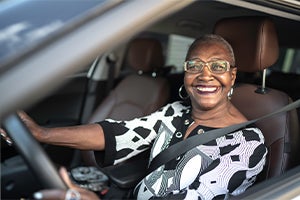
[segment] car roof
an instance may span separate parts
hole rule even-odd
[[[178,12],[156,24],[149,29],[150,31],[176,34],[183,35],[190,37],[197,38],[199,35],[212,32],[214,24],[219,20],[223,18],[239,16],[268,16],[274,21],[279,37],[280,44],[284,46],[295,46],[300,47],[300,41],[298,38],[300,34],[300,5],[299,1],[194,1],[193,3]]]

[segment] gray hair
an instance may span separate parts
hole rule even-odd
[[[191,52],[195,49],[200,45],[204,43],[218,43],[224,46],[228,51],[230,55],[232,64],[231,62],[230,64],[233,66],[235,66],[235,58],[233,50],[231,45],[222,37],[218,35],[212,34],[206,34],[196,39],[191,45],[188,50],[186,58],[187,59]]]

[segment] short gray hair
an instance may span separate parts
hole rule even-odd
[[[186,58],[187,59],[191,52],[195,49],[200,45],[204,43],[218,43],[224,46],[228,51],[230,55],[231,59],[230,64],[233,66],[235,66],[235,58],[233,50],[231,45],[222,37],[218,35],[212,34],[207,34],[198,38],[193,42],[189,48],[187,53]]]

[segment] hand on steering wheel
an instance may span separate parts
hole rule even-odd
[[[73,183],[70,179],[68,174],[65,168],[63,167],[61,168],[60,168],[59,172],[62,178],[69,189],[67,191],[65,190],[60,189],[42,190],[35,193],[34,193],[33,197],[36,199],[51,200],[49,199],[66,200],[82,200],[86,199],[93,200],[99,200],[99,198],[95,193],[82,188],[81,188]]]

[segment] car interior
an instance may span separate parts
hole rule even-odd
[[[215,25],[214,33],[221,35],[231,43],[235,52],[237,69],[242,72],[257,72],[262,71],[274,64],[278,58],[278,51],[279,53],[277,34],[274,24],[266,17],[238,17],[223,19]],[[296,110],[291,111],[256,123],[263,133],[269,150],[267,163],[264,171],[261,175],[262,180],[280,175],[287,170],[299,165],[299,158],[296,156],[299,151],[299,145],[294,141],[299,141],[299,125]],[[234,90],[234,94],[232,100],[233,104],[249,119],[253,119],[267,114],[288,104],[293,100],[285,93],[272,88],[266,87],[262,79],[262,85],[245,84],[239,83]],[[233,30],[241,30],[239,33]]]
[[[273,65],[278,58],[278,52],[279,50],[276,30],[272,21],[266,17],[236,17],[223,19],[217,22],[214,28],[214,33],[222,36],[232,44],[236,57],[236,62],[238,67],[238,71],[251,73],[260,72]],[[257,125],[263,131],[269,151],[267,164],[264,170],[261,174],[258,182],[276,176],[280,175],[290,169],[300,164],[300,159],[296,156],[300,146],[294,141],[299,141],[299,123],[296,110],[293,111],[258,122]],[[269,113],[286,105],[293,101],[290,96],[285,93],[276,89],[270,88],[265,86],[262,79],[262,85],[257,85],[239,82],[235,87],[232,101],[242,112],[249,119],[254,119]],[[124,187],[130,184],[125,180],[130,181],[128,176],[118,178],[123,180],[119,183],[115,175],[115,170],[106,172],[119,186]],[[126,175],[126,168],[116,168],[118,172],[122,169]],[[243,32],[237,32],[234,30],[243,30]],[[128,109],[127,114],[131,107],[127,107]],[[97,117],[92,120],[96,121]],[[87,159],[85,154],[84,159]]]
[[[223,36],[232,46],[235,54],[238,75],[231,101],[249,120],[257,118],[280,108],[300,98],[300,79],[299,56],[294,58],[298,68],[285,72],[274,69],[283,63],[283,46],[286,52],[290,48],[299,49],[300,43],[290,43],[287,37],[279,27],[285,27],[286,19],[275,17],[271,18],[269,15],[245,9],[241,14],[227,14],[237,9],[235,6],[218,2],[210,3],[205,1],[192,4],[182,11],[175,14],[152,26],[147,30],[136,35],[118,47],[94,60],[79,73],[73,76],[67,77],[66,84],[25,111],[41,125],[51,127],[93,123],[109,118],[120,120],[127,120],[146,115],[151,113],[168,103],[179,100],[178,91],[183,82],[184,71],[177,71],[183,66],[175,66],[167,56],[170,42],[169,33],[181,35],[187,29],[183,39],[181,38],[175,41],[184,40],[178,52],[182,54],[194,38],[201,33],[213,33]],[[297,155],[300,149],[300,108],[257,122],[256,124],[264,134],[268,151],[267,162],[263,171],[258,178],[257,183],[284,174],[288,171],[300,165],[300,159]],[[42,144],[43,148],[57,167],[66,165],[69,170],[79,166],[95,166],[100,169],[110,178],[111,182],[121,188],[131,188],[145,175],[147,162],[147,152],[116,166],[101,166],[97,160],[101,160],[101,152],[73,150],[74,149]],[[1,192],[6,197],[27,196],[40,187],[15,149],[1,140],[1,155],[2,181]],[[205,13],[211,11],[202,9],[211,7],[225,13],[214,18],[205,25],[192,16],[198,9]],[[24,181],[19,180],[14,189],[11,183],[13,173],[15,179],[22,176],[32,184],[27,185]],[[171,26],[167,26],[168,22],[175,19],[179,21]],[[297,34],[286,30],[291,34],[290,38],[297,38]],[[26,194],[20,190],[21,186],[27,188]],[[178,34],[175,25],[183,29]],[[187,16],[185,10],[189,10],[191,16]],[[291,22],[291,24],[299,25],[299,22]]]

